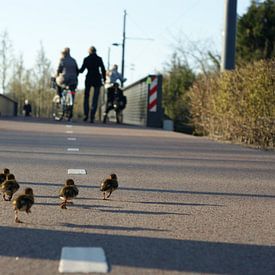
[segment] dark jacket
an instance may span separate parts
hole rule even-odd
[[[122,90],[118,88],[119,89],[115,89],[112,85],[112,87],[108,88],[107,93],[107,104],[110,105],[114,105],[114,104],[118,105],[119,109],[124,109],[127,103],[127,99],[124,95]]]
[[[83,64],[80,69],[79,71],[80,73],[84,72],[85,68],[88,71],[86,75],[86,82],[95,87],[99,87],[102,86],[102,78],[105,82],[106,78],[106,71],[101,57],[99,57],[96,53],[92,53],[84,59]]]

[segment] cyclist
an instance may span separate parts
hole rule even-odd
[[[107,89],[107,101],[104,115],[103,122],[104,123],[106,123],[108,115],[108,112],[113,109],[114,109],[116,113],[116,117],[117,123],[121,123],[120,119],[119,118],[121,113],[126,106],[127,102],[127,99],[125,95],[123,95],[123,91],[119,88],[119,85],[116,81],[112,86]]]
[[[62,93],[64,89],[68,88],[70,92],[72,95],[72,102],[74,102],[75,92],[78,82],[78,67],[77,63],[75,59],[71,57],[70,52],[70,48],[67,47],[62,50],[61,54],[61,58],[58,65],[56,76],[57,92],[60,97],[62,96]],[[73,115],[73,107],[72,105],[70,115],[68,119],[71,119]]]

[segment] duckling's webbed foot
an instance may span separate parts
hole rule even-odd
[[[67,209],[66,204],[66,202],[62,202],[60,205],[61,208],[63,209]]]
[[[107,197],[108,199],[111,195],[112,191],[111,190]]]
[[[18,219],[20,218],[15,218],[15,222],[18,223],[24,223]]]
[[[16,210],[15,215],[15,222],[18,223],[23,223],[23,222],[19,220],[18,213]]]
[[[7,199],[5,195],[4,193],[3,198],[5,201],[10,201],[10,198]]]

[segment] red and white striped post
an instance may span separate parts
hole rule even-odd
[[[152,127],[162,127],[163,114],[163,110],[161,105],[162,95],[162,76],[160,75],[151,75],[147,77],[148,91],[148,98],[147,119],[147,126]]]
[[[157,76],[152,76],[151,79],[149,86],[149,96],[148,111],[151,112],[156,112],[157,110],[157,96],[158,80]]]

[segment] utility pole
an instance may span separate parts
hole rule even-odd
[[[237,0],[225,0],[225,17],[224,28],[223,47],[222,60],[221,69],[222,71],[227,70],[234,70],[235,68],[235,48],[236,34],[237,12]]]
[[[125,44],[126,36],[125,32],[126,26],[126,16],[127,14],[125,9],[124,12],[123,27],[123,32],[122,47],[122,56],[121,71],[122,79],[124,79],[124,66],[125,60],[124,62],[125,52]],[[123,82],[122,80],[121,87],[123,87]]]

